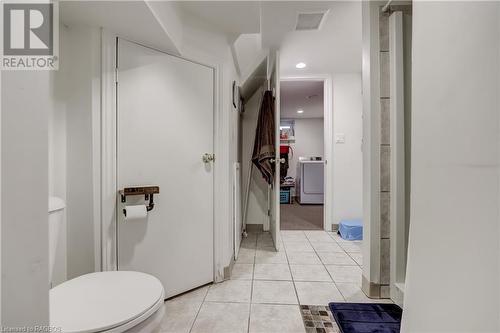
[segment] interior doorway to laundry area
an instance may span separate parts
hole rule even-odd
[[[325,82],[321,79],[291,78],[293,79],[283,79],[280,84],[280,93],[281,109],[279,126],[280,140],[280,214],[281,230],[323,230],[325,223],[325,106]]]

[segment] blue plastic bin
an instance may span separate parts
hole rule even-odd
[[[363,223],[361,219],[351,219],[349,220],[341,220],[339,224],[339,233],[341,237],[342,238],[346,240],[362,240],[363,238]]]
[[[290,191],[289,189],[287,190],[280,190],[280,204],[290,204]]]

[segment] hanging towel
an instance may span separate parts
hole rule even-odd
[[[271,91],[265,91],[259,113],[255,139],[252,157],[252,161],[268,184],[272,184],[274,180],[274,163],[271,163],[271,159],[275,159],[276,155],[275,142],[275,131],[274,108],[274,98]]]

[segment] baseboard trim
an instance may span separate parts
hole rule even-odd
[[[380,299],[380,284],[371,282],[366,279],[365,276],[362,276],[362,291],[370,298]]]
[[[224,280],[228,280],[230,279],[232,275],[232,272],[235,262],[234,258],[233,260],[232,258],[228,266],[224,267],[223,273],[224,275]]]
[[[261,224],[246,224],[246,230],[247,234],[249,232],[256,233],[263,232],[263,225]]]

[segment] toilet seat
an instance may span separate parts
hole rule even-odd
[[[65,282],[50,290],[50,325],[54,327],[61,327],[63,333],[71,333],[122,332],[137,325],[146,320],[156,312],[164,303],[164,292],[162,284],[156,277],[140,272],[112,271],[87,274]]]

